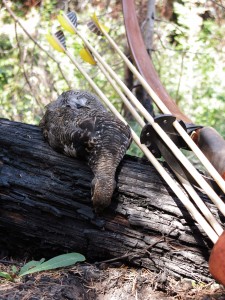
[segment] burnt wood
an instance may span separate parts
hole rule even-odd
[[[93,175],[85,161],[67,157],[52,150],[44,140],[40,128],[36,126],[0,119],[0,243],[2,254],[6,251],[13,255],[24,254],[28,253],[36,257],[51,257],[55,254],[64,253],[68,251],[76,251],[84,254],[89,261],[93,262],[124,256],[123,262],[144,267],[157,272],[164,272],[179,277],[186,277],[207,282],[212,280],[208,271],[208,259],[212,244],[195,222],[180,202],[151,165],[143,159],[129,156],[125,156],[117,171],[117,188],[110,206],[103,214],[98,216],[94,214],[91,199],[90,186]],[[213,205],[209,204],[215,214],[219,218],[217,211]]]

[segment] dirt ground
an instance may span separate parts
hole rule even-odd
[[[156,274],[144,269],[135,269],[124,266],[100,265],[99,267],[86,263],[82,263],[72,267],[29,275],[11,282],[4,279],[0,279],[0,300],[48,300],[52,299],[59,300],[63,299],[72,300],[141,300],[178,299],[211,300],[225,300],[225,289],[216,283],[206,284],[202,283],[198,283],[183,279],[178,281],[172,278],[166,277],[165,274]],[[2,260],[0,264],[0,271],[9,271],[12,265],[20,266],[24,263]]]

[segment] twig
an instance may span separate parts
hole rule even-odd
[[[127,258],[131,255],[135,253],[133,252],[129,252],[121,256],[106,260],[98,262],[95,262],[95,264],[108,263],[114,262],[120,260]],[[133,255],[136,256],[136,255],[137,254]]]
[[[15,262],[2,259],[0,259],[0,263],[11,265],[14,265],[21,266],[21,263],[19,263]]]
[[[182,58],[180,72],[179,77],[178,84],[176,92],[175,99],[176,103],[177,103],[179,102],[178,97],[180,89],[181,81],[183,73],[184,61],[185,53],[182,53]]]
[[[20,21],[14,13],[7,4],[7,2],[6,0],[2,0],[2,2],[8,12],[15,21],[15,22],[19,24],[19,25],[23,30],[25,33],[41,51],[42,51],[51,59],[56,63],[59,70],[62,76],[67,84],[69,88],[70,89],[71,89],[71,85],[67,79],[66,78],[63,72],[59,62],[45,49],[36,41],[24,27]]]
[[[164,44],[159,33],[157,31],[156,34],[158,37],[160,43],[162,47],[162,49],[163,49],[179,53],[183,53],[185,54],[187,53],[197,55],[206,55],[209,53],[201,52],[195,52],[187,50],[179,50],[170,48],[164,45]],[[151,50],[155,52],[157,52],[155,51],[159,52],[162,50],[158,48],[158,49]]]
[[[169,236],[176,228],[177,230],[177,227],[172,228],[165,236],[163,233],[162,237],[161,237],[158,239],[156,241],[146,248],[146,251],[148,251],[152,248],[157,244],[166,240],[164,239]]]
[[[43,105],[36,96],[33,90],[33,88],[30,82],[25,69],[24,64],[24,59],[22,59],[22,52],[20,42],[18,36],[17,27],[17,23],[15,20],[15,35],[18,48],[19,52],[19,55],[21,59],[22,60],[20,64],[22,68],[25,79],[33,95],[33,96],[40,108],[43,108]]]
[[[225,6],[224,6],[216,1],[214,0],[209,0],[214,3],[220,7],[225,10]]]
[[[144,250],[143,248],[144,252],[142,255],[145,255],[146,253],[150,254],[149,251],[151,249],[159,243],[160,243],[166,240],[164,239],[169,236],[176,228],[177,227],[173,227],[166,235],[164,235],[156,240],[155,242],[151,244],[147,247]],[[132,258],[136,257],[140,257],[140,254],[138,254],[134,252],[129,252],[121,256],[106,260],[99,262],[97,262],[94,264],[109,263],[113,262],[127,258],[132,255],[134,256]]]

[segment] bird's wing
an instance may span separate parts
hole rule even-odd
[[[48,141],[51,147],[58,151],[62,152],[69,156],[80,156],[84,157],[89,150],[94,146],[95,140],[95,124],[96,118],[91,117],[87,117],[79,113],[79,111],[73,110],[66,108],[58,108],[53,111],[47,110],[43,118],[40,123],[44,136]]]

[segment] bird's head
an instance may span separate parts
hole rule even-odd
[[[56,101],[52,102],[49,106],[49,109],[55,109],[61,107],[69,107],[76,110],[77,109],[86,108],[100,110],[102,111],[106,111],[105,107],[103,106],[101,102],[95,95],[90,93],[86,91],[78,90],[70,90],[65,92],[64,92],[58,97]]]
[[[69,90],[69,91],[64,92],[60,95],[56,101],[57,102],[61,105],[59,106],[65,106],[70,107],[73,109],[79,109],[84,107],[88,107],[88,100],[87,98],[83,96],[82,92],[80,91]]]
[[[102,177],[95,177],[92,181],[92,199],[94,208],[96,213],[101,213],[104,209],[110,205],[112,196],[116,186],[116,182],[114,178]]]

